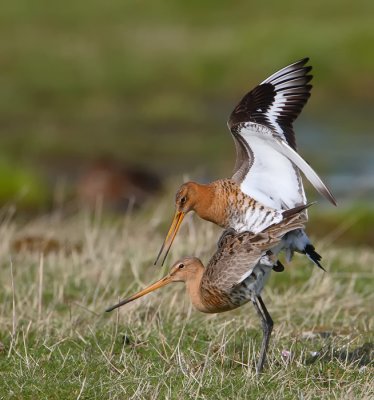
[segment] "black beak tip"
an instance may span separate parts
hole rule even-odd
[[[162,254],[164,247],[164,243],[160,250],[155,260],[153,265],[156,266]]]
[[[159,266],[157,265],[159,261],[159,256],[154,262],[153,265],[155,266]],[[167,256],[165,256],[160,265],[161,267],[164,266],[165,261],[166,257]]]

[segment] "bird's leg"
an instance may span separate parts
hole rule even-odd
[[[263,338],[261,347],[260,356],[256,367],[256,371],[258,374],[261,373],[265,362],[267,350],[269,343],[271,334],[273,327],[273,321],[265,306],[264,302],[260,296],[255,296],[252,301],[257,312],[261,319],[263,332]]]

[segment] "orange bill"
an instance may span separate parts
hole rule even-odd
[[[159,252],[155,262],[154,265],[156,265],[161,255],[165,248],[166,248],[165,256],[164,257],[161,265],[163,265],[171,247],[176,235],[183,220],[185,215],[185,213],[181,211],[176,211],[175,215],[172,222],[165,240]]]
[[[123,300],[117,304],[106,309],[106,313],[111,311],[135,300],[147,294],[172,282],[172,276],[168,275],[144,289],[131,296],[126,299]]]

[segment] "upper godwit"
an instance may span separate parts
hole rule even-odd
[[[273,326],[273,322],[261,297],[261,292],[275,262],[274,255],[271,250],[281,242],[283,236],[294,229],[302,229],[304,225],[304,218],[299,214],[306,206],[291,210],[281,223],[272,225],[259,234],[254,234],[249,232],[235,233],[231,230],[227,230],[219,242],[217,251],[212,257],[206,268],[198,258],[188,257],[176,262],[172,267],[168,275],[146,288],[106,310],[108,312],[172,282],[185,282],[187,291],[195,307],[200,311],[206,313],[217,313],[232,310],[250,301],[254,304],[256,310],[261,319],[263,332],[263,337],[259,360],[256,369],[258,373],[262,371],[270,337]]]
[[[176,195],[176,212],[170,228],[155,263],[156,263],[166,247],[165,259],[186,213],[193,210],[202,218],[212,222],[226,229],[231,228],[238,232],[249,231],[256,233],[260,232],[268,226],[281,221],[283,217],[282,211],[306,204],[306,198],[300,173],[300,169],[316,189],[336,206],[335,198],[313,169],[303,159],[296,151],[296,142],[292,124],[299,114],[309,98],[312,87],[309,83],[312,77],[309,73],[313,67],[305,65],[309,58],[305,58],[286,67],[272,75],[244,96],[231,114],[228,123],[235,143],[237,155],[234,173],[231,179],[221,179],[205,185],[189,182],[182,185]],[[304,230],[296,230],[286,235],[278,249],[285,249],[289,261],[294,251],[304,253],[317,265],[322,268],[320,262],[321,257],[315,250]],[[307,211],[303,214],[307,222]]]

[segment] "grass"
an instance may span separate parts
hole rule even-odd
[[[109,219],[98,210],[92,215],[83,211],[69,216],[57,212],[29,220],[13,218],[13,207],[0,209],[0,398],[9,399],[225,399],[248,398],[281,399],[350,398],[369,399],[374,397],[371,381],[373,369],[373,250],[356,244],[373,245],[371,214],[347,211],[344,215],[319,215],[310,226],[329,272],[324,274],[299,256],[283,273],[272,275],[263,297],[275,322],[267,369],[259,378],[253,371],[261,339],[259,321],[250,304],[227,314],[205,316],[193,310],[180,284],[168,287],[110,315],[103,313],[106,307],[159,277],[163,272],[152,266],[171,215],[162,201],[142,212]],[[362,141],[370,149],[373,55],[372,0],[326,2],[321,0],[302,5],[293,1],[256,3],[241,0],[233,5],[215,1],[136,2],[110,1],[67,1],[60,7],[56,2],[19,0],[5,2],[0,12],[0,204],[14,204],[27,210],[47,209],[53,197],[46,181],[59,182],[53,171],[79,160],[107,153],[122,160],[145,164],[166,175],[181,173],[203,165],[220,176],[219,170],[229,172],[234,156],[232,140],[225,128],[225,120],[237,100],[252,86],[288,62],[309,55],[315,71],[313,96],[308,105],[307,118],[314,121],[304,139],[319,140],[314,131],[326,138],[320,127],[333,124],[337,143],[350,149]],[[198,255],[206,262],[214,251],[218,229],[191,218],[186,220],[168,261],[187,254]],[[342,151],[333,144],[328,151]]]
[[[0,299],[0,397],[7,399],[154,399],[158,398],[179,399],[256,399],[316,399],[370,399],[374,394],[372,383],[373,358],[373,271],[374,253],[371,249],[339,247],[324,242],[323,235],[316,244],[323,255],[328,273],[323,273],[298,255],[282,274],[274,272],[262,296],[275,322],[267,367],[261,377],[256,377],[254,367],[261,339],[259,322],[251,304],[221,315],[203,315],[192,309],[181,284],[172,285],[131,304],[112,314],[104,314],[104,308],[156,279],[166,272],[152,266],[170,215],[163,201],[154,206],[136,215],[130,212],[121,218],[107,220],[98,209],[95,213],[82,212],[68,217],[57,213],[25,223],[13,220],[5,209],[2,214],[0,255],[1,259],[0,280],[3,284]],[[185,254],[198,255],[206,262],[213,253],[219,230],[207,223],[188,217],[168,259],[169,263]],[[13,242],[34,235],[60,242],[60,248],[45,254],[15,250]]]

